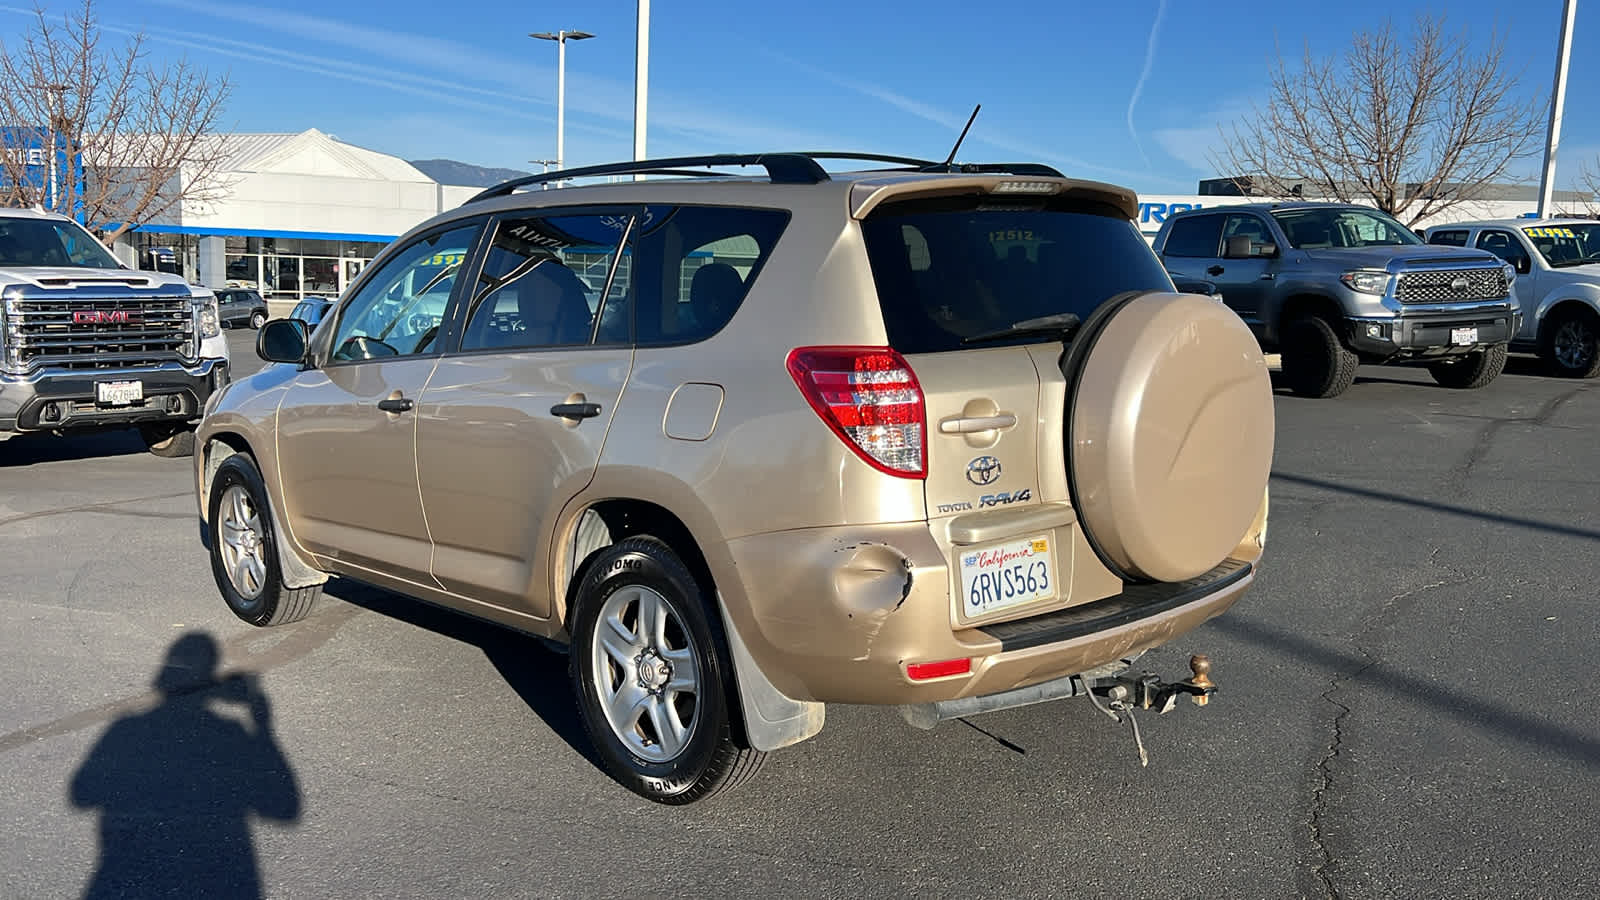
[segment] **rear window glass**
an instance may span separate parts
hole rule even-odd
[[[1217,257],[1219,253],[1220,235],[1223,217],[1219,215],[1203,215],[1176,219],[1171,222],[1168,235],[1162,249],[1163,256],[1197,258],[1208,258]]]
[[[1436,232],[1430,235],[1427,242],[1434,245],[1461,246],[1466,246],[1468,232],[1457,230],[1455,231],[1444,231]]]
[[[927,353],[963,349],[962,338],[999,330],[1027,319],[1071,312],[1085,319],[1107,299],[1129,290],[1173,290],[1169,277],[1133,224],[1110,207],[1006,208],[939,205],[924,203],[886,207],[862,222],[864,237],[891,346],[904,353]],[[983,345],[1037,342],[1037,336]]]
[[[636,342],[642,346],[690,343],[705,339],[722,329],[736,312],[788,222],[788,212],[766,209],[686,206],[674,209],[649,208],[642,217],[634,241],[640,269],[638,280],[639,307],[636,314]]]

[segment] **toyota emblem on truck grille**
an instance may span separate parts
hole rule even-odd
[[[1001,474],[1001,462],[993,456],[981,456],[971,460],[968,465],[966,475],[969,481],[976,485],[983,486],[991,484],[998,480]]]
[[[1470,287],[1470,282],[1468,278],[1464,276],[1458,276],[1451,281],[1449,286],[1453,293],[1458,294],[1466,294]]]

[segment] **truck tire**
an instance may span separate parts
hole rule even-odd
[[[1442,386],[1454,389],[1477,389],[1486,386],[1501,374],[1507,362],[1508,348],[1506,344],[1499,344],[1466,355],[1460,358],[1431,363],[1428,368],[1435,381]]]
[[[1198,294],[1147,293],[1113,298],[1088,318],[1069,344],[1060,366],[1069,386],[1065,432],[1068,485],[1084,537],[1106,567],[1127,581],[1179,582],[1207,573],[1225,560],[1245,538],[1261,509],[1271,468],[1274,439],[1274,405],[1270,375],[1255,336],[1232,310]]]
[[[1282,346],[1282,373],[1290,389],[1300,397],[1329,398],[1342,394],[1352,385],[1359,362],[1357,355],[1343,346],[1335,329],[1324,318],[1308,317],[1291,322],[1285,330]]]
[[[150,423],[138,425],[138,430],[150,453],[161,458],[184,458],[193,456],[195,448],[194,426],[187,423]]]
[[[569,673],[582,723],[608,775],[632,792],[667,806],[687,804],[739,786],[757,773],[766,755],[746,746],[733,710],[737,703],[731,660],[720,626],[698,583],[669,545],[650,536],[629,538],[598,553],[577,591],[570,627]]]
[[[1545,323],[1540,335],[1539,354],[1554,375],[1572,378],[1593,378],[1600,374],[1600,316],[1584,307],[1568,307],[1559,311]]]
[[[255,626],[273,626],[297,621],[309,614],[323,587],[319,585],[296,589],[285,587],[267,491],[252,455],[241,451],[226,458],[212,478],[207,507],[211,564],[215,581],[230,610],[240,619]]]

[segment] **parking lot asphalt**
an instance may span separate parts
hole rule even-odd
[[[1524,360],[1476,393],[1438,389],[1422,370],[1366,368],[1348,395],[1320,402],[1280,394],[1268,553],[1255,588],[1229,613],[1141,661],[1174,678],[1192,652],[1210,653],[1220,691],[1210,706],[1140,718],[1151,764],[1141,769],[1130,733],[1078,700],[997,713],[918,732],[889,710],[833,706],[818,738],[772,756],[761,776],[731,796],[685,808],[655,807],[613,784],[590,760],[564,676],[564,659],[535,642],[374,590],[339,582],[308,621],[257,631],[232,618],[218,597],[197,532],[189,460],[157,460],[130,434],[0,442],[0,819],[0,897],[60,897],[91,892],[96,878],[146,866],[193,897],[689,896],[1572,897],[1600,895],[1600,718],[1593,697],[1600,532],[1600,383],[1549,379]],[[232,332],[236,366],[253,368],[250,333]]]

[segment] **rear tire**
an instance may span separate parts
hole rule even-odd
[[[167,458],[181,458],[193,456],[195,448],[194,426],[186,423],[177,425],[155,423],[138,425],[138,430],[150,453],[158,457]]]
[[[208,522],[212,571],[217,585],[230,610],[241,620],[257,626],[273,626],[297,621],[309,614],[322,589],[321,584],[299,589],[285,587],[266,489],[254,460],[248,453],[240,452],[226,458],[213,477],[208,502]]]
[[[1342,394],[1352,385],[1359,362],[1357,355],[1343,346],[1333,326],[1322,318],[1310,317],[1291,322],[1286,329],[1282,343],[1282,370],[1285,381],[1296,395],[1315,398],[1330,398]]]
[[[253,312],[249,320],[250,328],[257,330],[261,329],[267,320],[267,315],[263,312],[258,310]]]
[[[569,673],[584,727],[608,774],[623,786],[652,801],[670,805],[688,804],[734,788],[756,775],[766,755],[744,745],[731,705],[737,702],[729,654],[719,621],[707,614],[708,604],[697,582],[672,549],[654,537],[631,537],[598,553],[575,596]]]
[[[1559,313],[1546,322],[1541,330],[1539,354],[1554,375],[1572,378],[1592,378],[1600,374],[1600,316],[1585,308],[1573,308]]]
[[[1508,348],[1506,344],[1499,344],[1467,355],[1458,359],[1431,363],[1428,368],[1435,381],[1442,386],[1454,389],[1477,389],[1486,386],[1502,373],[1507,362]]]

